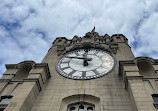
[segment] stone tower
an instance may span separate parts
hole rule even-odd
[[[6,64],[6,71],[3,75],[0,80],[0,94],[1,98],[0,105],[0,111],[70,111],[156,111],[158,107],[158,61],[148,57],[139,57],[135,58],[128,43],[128,39],[124,35],[120,34],[115,34],[110,37],[108,34],[101,36],[94,29],[90,32],[86,33],[84,37],[75,36],[70,40],[64,37],[56,38],[48,52],[41,63],[36,63],[33,61],[24,61],[20,63],[16,64]]]

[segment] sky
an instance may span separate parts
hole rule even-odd
[[[0,0],[0,64],[0,76],[4,73],[5,69],[5,64],[16,64],[22,61],[28,60],[32,60],[38,63],[40,63],[51,46],[53,41],[57,37],[66,37],[70,40],[74,35],[83,36],[88,32],[92,30],[95,25],[96,30],[100,35],[109,34],[110,36],[114,34],[121,34],[125,35],[128,39],[133,52],[135,57],[142,56],[148,56],[158,60],[158,4],[158,0]]]

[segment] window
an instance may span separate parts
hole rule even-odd
[[[120,39],[119,35],[118,37],[117,35],[116,39]]]
[[[93,111],[93,108],[92,107],[88,107],[87,110],[88,111]]]
[[[1,96],[0,104],[9,104],[10,103],[11,99],[13,96]]]
[[[4,108],[0,108],[0,111],[4,111]]]
[[[158,103],[158,94],[153,94],[152,97],[154,101],[154,102]]]
[[[94,111],[94,107],[96,107],[92,104],[87,103],[83,102],[84,103],[77,103],[69,105],[68,110],[69,111]]]
[[[84,111],[84,106],[81,104],[79,107],[79,111]]]
[[[75,111],[75,107],[70,107],[70,111]]]
[[[4,111],[4,110],[10,102],[12,97],[14,96],[1,96],[0,99],[0,111]]]
[[[153,94],[152,97],[154,101],[154,103],[153,103],[156,108],[158,109],[158,94]]]
[[[61,42],[63,40],[59,39],[58,42]]]

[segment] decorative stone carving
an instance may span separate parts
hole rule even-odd
[[[110,44],[110,48],[111,48],[114,54],[116,54],[118,49],[118,44]]]
[[[55,44],[57,47],[57,55],[59,56],[65,53],[76,49],[84,48],[88,49],[86,48],[95,48],[107,50],[115,54],[116,54],[118,49],[118,45],[116,41],[115,43],[115,39],[114,41],[113,38],[112,38],[107,34],[103,35],[105,36],[101,36],[96,32],[95,31],[95,26],[92,31],[85,34],[86,35],[82,37],[78,37],[76,34],[71,40],[66,39],[65,37],[57,38],[56,42],[52,43]],[[118,36],[118,35],[123,37],[126,41],[128,39],[126,38],[121,34],[114,34],[116,35],[112,35],[112,37]]]
[[[82,47],[86,49],[89,49],[94,45],[90,42],[84,42],[82,45]]]
[[[80,38],[76,35],[75,35],[72,40],[72,43],[80,42]]]
[[[97,32],[95,32],[95,26],[92,31],[87,33],[86,34],[84,37],[84,38],[91,39],[97,37],[95,36],[99,36]]]

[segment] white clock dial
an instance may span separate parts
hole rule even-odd
[[[68,78],[77,79],[90,79],[100,77],[107,74],[108,73],[114,68],[115,62],[114,58],[107,52],[103,50],[95,49],[91,49],[87,50],[83,49],[79,49],[68,53],[58,59],[60,60],[57,61],[56,68],[57,72],[61,75]]]

